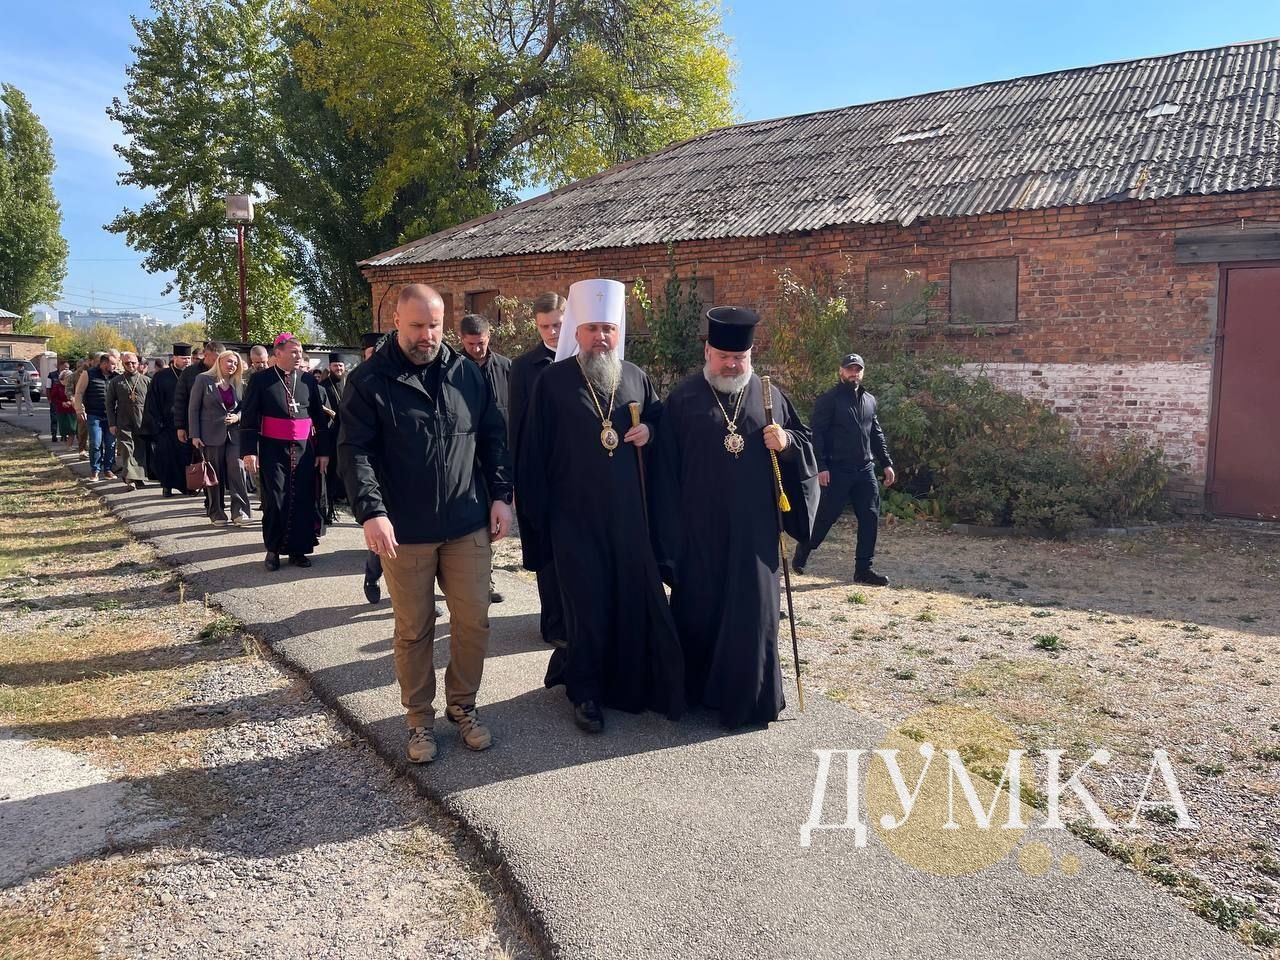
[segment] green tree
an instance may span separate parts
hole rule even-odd
[[[51,139],[24,94],[13,85],[0,84],[0,307],[20,316],[15,326],[19,333],[31,329],[30,310],[34,303],[56,299],[66,273],[67,245],[61,234],[61,208],[53,192],[52,175],[55,165]]]
[[[140,348],[135,342],[108,324],[99,323],[90,328],[75,328],[54,324],[39,324],[32,330],[35,334],[49,337],[48,349],[62,359],[75,363],[97,352],[113,348],[122,351],[136,351]]]
[[[153,272],[174,271],[178,278],[164,293],[177,289],[189,314],[202,305],[211,334],[226,339],[239,339],[238,257],[225,221],[224,196],[229,193],[258,194],[276,127],[272,94],[282,68],[282,54],[268,32],[277,15],[272,0],[153,0],[153,17],[132,19],[137,38],[123,101],[116,99],[107,113],[122,125],[128,140],[115,148],[128,166],[119,181],[145,190],[152,195],[138,210],[124,210],[106,228],[126,236],[130,246],[147,254],[143,267]],[[301,323],[282,230],[269,202],[259,203],[249,237],[247,264],[249,338],[260,340]]]
[[[541,183],[559,185],[730,121],[731,64],[715,0],[318,0],[303,0],[293,10],[294,23],[306,38],[292,47],[300,78],[342,116],[351,132],[377,145],[382,155],[363,200],[367,218],[376,219],[398,210],[404,239],[445,228],[512,201],[517,190]]]
[[[631,297],[643,320],[644,333],[636,333],[628,336],[627,356],[648,373],[660,395],[664,395],[686,375],[702,367],[704,362],[703,344],[700,338],[705,307],[697,291],[697,276],[682,280],[678,275],[669,249],[669,271],[660,301],[655,304],[649,296],[643,280],[638,278],[634,281]]]
[[[271,212],[283,231],[287,263],[311,316],[331,343],[358,344],[360,334],[371,328],[370,290],[358,266],[360,260],[398,244],[401,228],[400,215],[413,201],[406,192],[395,209],[380,217],[368,217],[362,201],[372,185],[374,173],[386,155],[374,142],[350,129],[319,93],[306,89],[290,64],[279,76],[272,108],[279,130],[269,146],[264,181],[275,196]]]

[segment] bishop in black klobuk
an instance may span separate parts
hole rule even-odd
[[[717,711],[723,725],[766,724],[776,719],[784,706],[778,651],[780,551],[776,491],[770,449],[775,450],[791,511],[781,514],[787,532],[803,542],[808,539],[820,497],[811,434],[784,393],[771,385],[774,428],[766,423],[761,380],[751,368],[757,314],[746,309],[723,305],[707,311],[708,330],[703,369],[685,378],[672,389],[665,404],[654,465],[654,491],[659,561],[672,588],[671,606],[684,653],[688,703]]]

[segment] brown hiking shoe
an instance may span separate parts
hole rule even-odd
[[[478,715],[474,706],[467,708],[456,705],[450,705],[447,710],[447,715],[450,721],[458,726],[461,739],[468,748],[475,751],[481,751],[489,748],[492,744],[492,737],[488,729],[479,722]]]
[[[412,727],[409,732],[410,736],[407,747],[407,758],[411,763],[420,764],[428,763],[434,760],[437,754],[437,748],[433,731],[426,727]]]

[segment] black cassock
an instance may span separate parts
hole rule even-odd
[[[335,455],[330,460],[327,471],[319,478],[320,488],[319,508],[325,525],[336,522],[336,503],[347,499],[337,469],[337,459]],[[335,438],[339,435],[341,416],[341,398],[346,379],[338,380],[331,374],[319,385],[323,405],[334,411],[334,417],[327,419],[327,427],[331,436]]]
[[[283,373],[273,368],[251,377],[243,399],[240,441],[242,455],[257,455],[259,463],[259,493],[262,509],[263,540],[268,552],[292,556],[311,554],[319,540],[320,524],[317,502],[316,456],[332,456],[332,437],[328,429],[318,384],[310,374],[296,371],[288,378],[298,409],[293,411],[288,404]],[[264,417],[312,422],[311,438],[302,441],[280,440],[262,435]]]
[[[519,450],[520,492],[517,501],[525,566],[534,571],[553,560],[563,600],[567,648],[553,652],[545,680],[548,687],[564,683],[571,702],[594,700],[602,705],[636,713],[648,707],[676,719],[684,709],[683,660],[649,540],[634,445],[620,441],[631,426],[627,403],[640,402],[642,419],[654,436],[660,433],[661,404],[646,374],[624,361],[611,419],[620,443],[611,458],[601,442],[602,423],[575,357],[549,366],[536,380]],[[609,397],[596,395],[602,408],[607,408]]]
[[[146,456],[146,476],[163,488],[186,492],[185,468],[190,458],[190,448],[178,440],[173,414],[174,398],[177,386],[178,374],[173,368],[167,367],[154,374],[144,402],[143,429],[149,444]]]
[[[779,555],[775,483],[762,429],[765,425],[761,380],[751,376],[737,422],[745,447],[737,457],[726,448],[726,413],[733,418],[735,397],[715,393],[700,371],[674,386],[665,404],[653,478],[657,550],[663,568],[673,583],[671,606],[684,651],[688,701],[718,711],[725,726],[773,722],[785,704],[777,647],[780,602]],[[774,420],[790,434],[791,442],[778,459],[791,511],[783,514],[785,530],[794,537],[807,542],[820,498],[811,434],[784,394],[772,387]]]

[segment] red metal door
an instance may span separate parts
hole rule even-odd
[[[1210,480],[1210,505],[1214,514],[1280,521],[1280,265],[1230,267],[1223,270],[1217,365],[1217,385]]]

